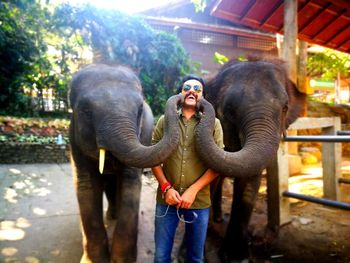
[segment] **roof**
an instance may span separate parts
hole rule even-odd
[[[195,12],[194,4],[189,0],[172,0],[164,5],[148,9],[140,13],[148,23],[155,25],[170,26],[176,26],[184,28],[227,34],[232,35],[237,35],[250,37],[263,39],[271,41],[275,41],[276,37],[274,33],[253,29],[249,26],[246,26],[240,23],[233,23],[224,19],[218,18],[210,15],[211,7],[206,8],[203,12]],[[210,6],[216,1],[210,0]]]
[[[350,1],[346,0],[298,0],[298,38],[307,42],[338,50],[343,52],[350,53]],[[211,15],[215,17],[227,20],[236,24],[242,24],[256,29],[283,34],[284,4],[284,0],[217,0],[211,9]]]

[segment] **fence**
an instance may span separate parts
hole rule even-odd
[[[330,118],[300,118],[290,126],[289,130],[312,129],[321,128],[321,136],[287,136],[280,145],[277,157],[267,169],[268,209],[268,225],[273,229],[281,225],[290,221],[289,200],[290,197],[340,208],[350,210],[350,204],[339,201],[340,197],[339,183],[350,183],[349,179],[341,178],[341,145],[337,142],[350,142],[350,137],[348,133],[340,131],[341,127],[340,117],[332,117]],[[318,198],[299,194],[288,191],[289,168],[288,163],[288,142],[295,142],[298,141],[313,141],[322,142],[322,157],[323,179],[323,198]]]

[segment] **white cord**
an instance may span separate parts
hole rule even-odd
[[[183,213],[180,217],[179,213],[179,209],[177,209],[177,215],[180,221],[184,222],[185,223],[192,223],[198,218],[198,214],[196,212],[192,211],[194,219],[190,221],[186,221],[184,218],[184,217]],[[168,205],[166,210],[164,214],[162,215],[155,215],[155,217],[162,218],[160,217],[165,217],[167,214],[168,210],[170,206],[171,205]]]

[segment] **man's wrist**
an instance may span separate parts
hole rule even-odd
[[[171,184],[167,181],[163,183],[160,188],[161,188],[161,192],[164,193],[167,188],[171,187]]]
[[[166,194],[170,189],[174,189],[173,188],[169,183],[169,186],[165,188],[163,192],[162,193],[162,199],[165,199]]]

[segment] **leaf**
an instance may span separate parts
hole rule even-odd
[[[215,62],[220,64],[222,65],[228,62],[229,60],[229,58],[224,55],[217,52],[215,52],[214,55],[214,60]]]

